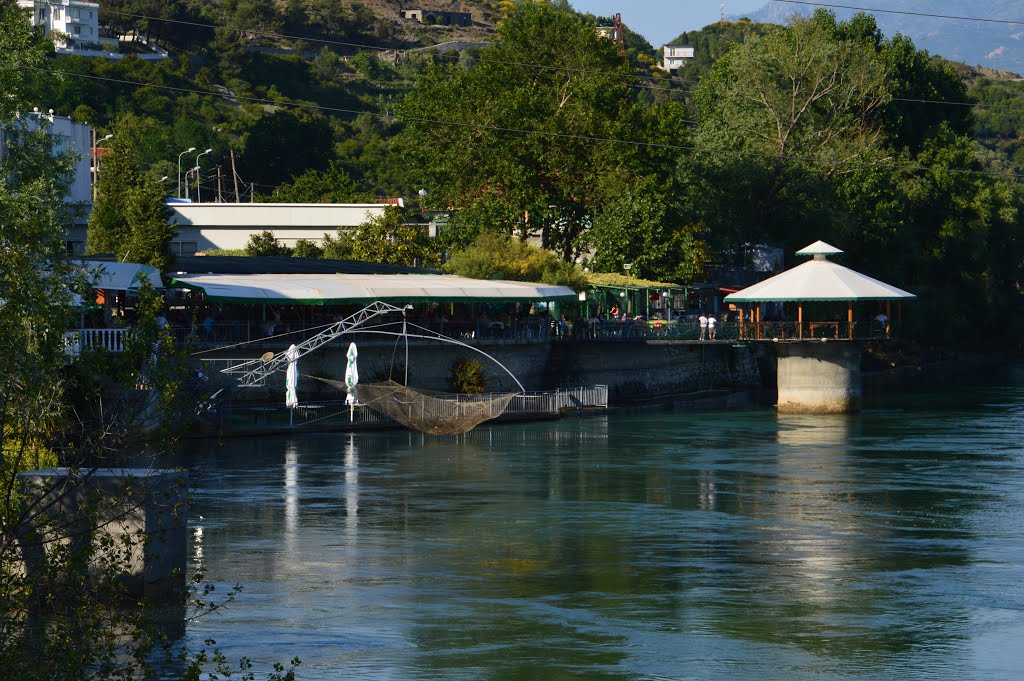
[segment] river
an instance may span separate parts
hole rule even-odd
[[[181,463],[189,469],[195,500],[190,519],[189,557],[223,593],[239,582],[245,588],[226,609],[190,624],[187,637],[195,648],[211,637],[229,658],[251,657],[261,679],[271,663],[300,656],[299,679],[499,680],[574,679],[1020,679],[1024,668],[1024,371],[1009,372],[1001,384],[900,397],[850,417],[786,417],[769,410],[719,413],[644,413],[480,428],[461,438],[431,438],[403,431],[189,442]]]

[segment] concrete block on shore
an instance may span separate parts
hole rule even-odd
[[[24,538],[21,547],[26,571],[43,570],[52,551],[59,547],[87,556],[87,568],[92,576],[105,569],[115,571],[129,598],[147,597],[159,602],[172,600],[183,594],[186,586],[187,472],[163,469],[78,469],[56,468],[21,473],[26,493],[37,500],[33,539]]]

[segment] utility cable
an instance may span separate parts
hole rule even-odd
[[[1019,21],[980,17],[963,16],[901,10],[875,8],[801,0],[770,0],[774,2],[799,5],[823,7],[861,11],[924,17],[988,23],[994,23],[1014,26],[1019,25],[1024,25],[1024,20]]]

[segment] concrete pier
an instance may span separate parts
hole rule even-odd
[[[862,349],[860,343],[828,341],[779,344],[777,348],[778,366],[778,412],[785,414],[826,414],[859,412],[862,404],[862,380],[861,363]]]
[[[84,469],[73,471],[62,467],[21,473],[27,492],[39,498],[37,508],[42,509],[33,523],[35,540],[22,540],[21,547],[26,571],[44,570],[51,551],[67,546],[71,553],[82,552],[87,555],[90,574],[94,574],[104,565],[113,567],[128,596],[137,598],[144,596],[159,602],[173,601],[183,594],[186,584],[187,472],[156,469]]]

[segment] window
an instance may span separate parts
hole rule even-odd
[[[183,241],[179,242],[173,242],[170,244],[172,254],[179,256],[188,256],[195,255],[198,249],[198,243],[194,241]]]
[[[74,24],[72,32],[76,35],[80,35],[81,33],[81,26],[77,24]]]
[[[54,20],[60,20],[61,18],[62,11],[60,7],[57,7],[53,8],[53,16]]]
[[[70,256],[77,256],[84,255],[85,251],[85,242],[81,241],[65,241],[66,253]]]

